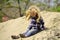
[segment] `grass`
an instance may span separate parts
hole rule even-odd
[[[52,11],[60,12],[60,6],[57,7],[52,9]]]
[[[60,6],[56,6],[58,7],[49,8],[48,11],[56,12],[60,12]]]

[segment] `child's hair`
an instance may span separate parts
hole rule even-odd
[[[36,10],[34,10],[36,13],[37,20],[36,18],[36,20],[38,23],[41,17],[40,10],[37,6],[33,5],[34,6],[30,6],[28,10],[26,12],[26,16],[27,20],[29,20],[31,16],[30,15],[31,9],[34,8]]]

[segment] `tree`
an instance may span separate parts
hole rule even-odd
[[[25,2],[26,4],[25,9],[25,11],[27,7],[30,1],[31,0],[26,0]]]
[[[19,9],[20,17],[22,16],[21,12],[20,1],[21,0],[18,0]]]
[[[18,0],[19,10],[20,16],[24,16],[22,14],[22,7],[20,6],[23,6],[19,4],[21,4],[21,2],[25,3],[25,5],[23,13],[24,13],[27,8],[27,7],[30,2],[30,0]]]

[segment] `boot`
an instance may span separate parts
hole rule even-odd
[[[26,38],[26,36],[22,34],[19,34],[21,38]]]
[[[11,38],[14,39],[19,39],[20,37],[21,36],[12,35]]]

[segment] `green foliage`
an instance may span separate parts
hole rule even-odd
[[[0,0],[0,4],[2,4],[9,1],[10,0]]]
[[[55,10],[58,12],[60,12],[60,6],[58,6]]]
[[[60,6],[56,6],[58,7],[55,7],[47,9],[48,11],[59,12],[60,12]]]
[[[10,0],[0,0],[0,7],[2,7]]]
[[[60,5],[59,7],[53,8],[52,11],[60,12]]]
[[[40,3],[38,3],[37,6],[46,6],[46,4]]]

